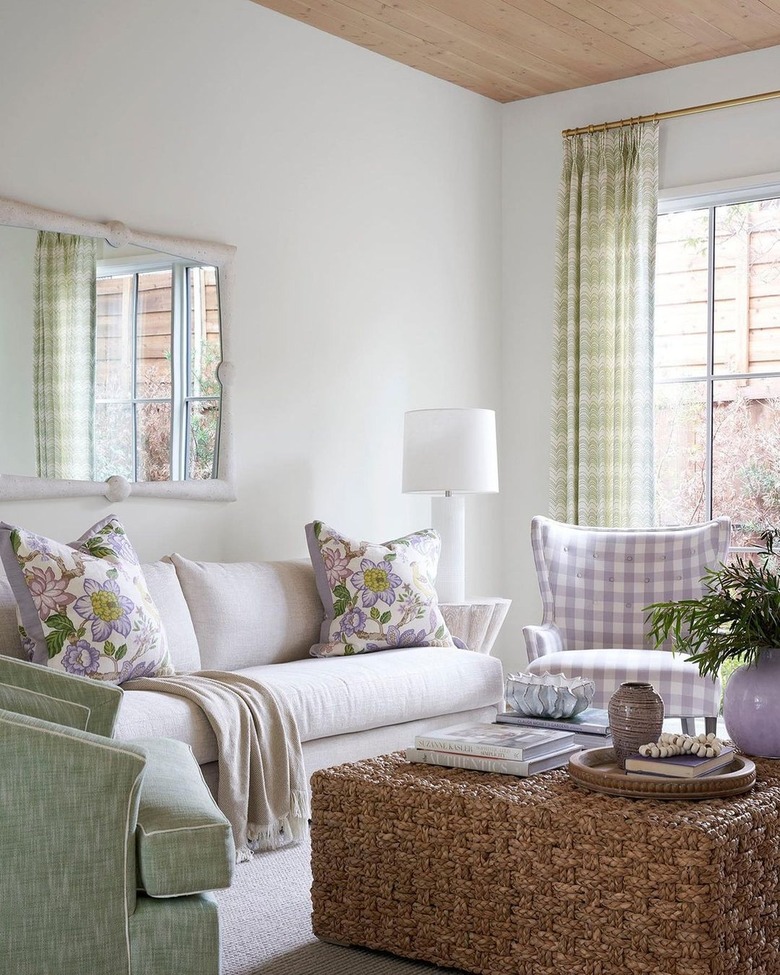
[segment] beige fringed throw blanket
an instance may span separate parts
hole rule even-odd
[[[218,804],[231,823],[239,862],[250,858],[254,849],[272,849],[300,839],[305,835],[310,814],[308,786],[303,764],[299,733],[293,713],[268,688],[244,675],[218,671],[202,671],[193,674],[158,678],[143,678],[127,683],[133,689],[158,691],[187,698],[197,704],[205,714],[217,738],[219,770]]]

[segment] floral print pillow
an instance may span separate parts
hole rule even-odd
[[[119,684],[138,677],[172,675],[166,636],[159,613],[150,596],[136,554],[116,516],[110,516],[93,527],[75,543],[63,544],[11,525],[0,523],[0,556],[16,600],[21,638],[29,660],[69,673]]]
[[[434,530],[425,530],[381,544],[348,539],[318,520],[306,526],[306,536],[319,594],[325,611],[319,643],[310,649],[313,656],[348,655],[394,648],[434,646],[455,646],[439,608],[434,584],[440,549],[440,538]]]

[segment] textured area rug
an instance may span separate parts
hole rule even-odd
[[[311,933],[311,882],[309,842],[297,846],[256,854],[251,862],[236,864],[233,884],[228,890],[216,892],[220,910],[222,931],[222,975],[431,975],[454,971],[365,949],[344,947],[321,942]]]

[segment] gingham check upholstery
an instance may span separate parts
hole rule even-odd
[[[719,712],[720,682],[699,676],[697,667],[663,649],[655,651],[647,635],[645,607],[654,602],[698,597],[704,591],[701,581],[707,567],[715,567],[727,557],[731,524],[727,517],[691,527],[617,530],[569,525],[538,516],[532,519],[531,531],[533,552],[543,604],[543,625],[524,627],[530,672],[561,671],[570,676],[588,676],[596,681],[597,693],[593,706],[604,707],[619,684],[627,680],[650,680],[663,699],[667,716],[714,716]]]

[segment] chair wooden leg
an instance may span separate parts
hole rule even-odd
[[[705,717],[705,732],[708,734],[717,734],[717,716],[712,717]]]
[[[685,735],[694,736],[696,735],[695,718],[691,717],[681,717],[682,733]]]

